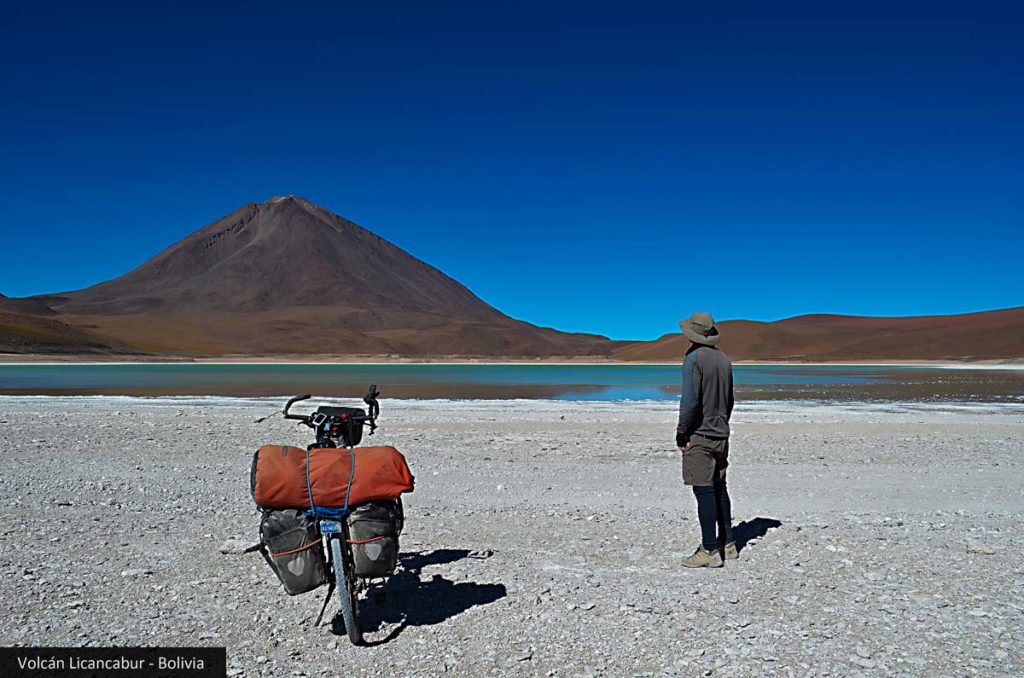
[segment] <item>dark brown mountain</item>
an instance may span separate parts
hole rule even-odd
[[[247,205],[197,231],[121,277],[82,290],[9,301],[59,315],[60,320],[147,353],[202,355],[339,354],[397,354],[413,356],[548,356],[609,355],[615,344],[602,336],[564,333],[514,320],[482,301],[463,285],[369,231],[299,197],[290,196]]]
[[[992,360],[1024,360],[1024,307],[958,315],[883,318],[830,315],[806,315],[773,322],[760,322],[739,320],[720,322],[722,335],[721,347],[735,360],[823,361]],[[639,342],[621,347],[615,354],[621,360],[663,361],[680,359],[690,343],[680,334],[668,334],[653,342]]]
[[[292,196],[246,205],[181,240],[136,269],[116,279],[81,290],[41,299],[63,314],[116,315],[171,309],[260,312],[303,307],[348,307],[426,314],[461,320],[492,320],[506,317],[477,297],[461,284],[367,230],[301,198]],[[387,324],[386,320],[367,320],[360,329],[380,329]]]

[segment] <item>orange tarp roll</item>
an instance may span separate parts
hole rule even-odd
[[[348,448],[315,448],[309,451],[309,471],[307,480],[306,451],[297,447],[266,444],[257,450],[253,463],[251,478],[251,489],[254,500],[258,506],[277,509],[307,509],[311,507],[310,489],[312,493],[312,505],[324,508],[343,508],[349,481],[351,456]],[[348,500],[350,506],[377,500],[393,500],[414,489],[414,478],[403,455],[392,446],[355,447],[355,471]]]

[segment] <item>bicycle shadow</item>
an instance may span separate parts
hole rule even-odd
[[[751,520],[742,522],[734,526],[732,532],[738,551],[742,551],[750,541],[760,538],[766,535],[769,530],[781,527],[782,521],[770,518],[758,517]]]
[[[374,594],[360,603],[360,624],[365,632],[371,633],[380,629],[386,624],[399,624],[384,639],[374,641],[368,640],[364,644],[371,646],[390,642],[409,627],[435,625],[448,620],[474,607],[489,604],[507,596],[505,584],[481,584],[473,582],[455,582],[435,573],[429,581],[422,581],[420,577],[423,567],[452,563],[469,557],[471,552],[463,549],[440,549],[425,553],[408,553],[400,555],[401,570],[375,591],[384,594],[384,601],[375,600]],[[343,634],[343,623],[338,615],[334,619],[335,633],[340,628]]]

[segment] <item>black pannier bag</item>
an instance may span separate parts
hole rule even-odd
[[[360,577],[373,578],[390,576],[396,568],[399,549],[399,536],[403,526],[403,516],[400,502],[392,501],[374,501],[353,508],[347,519],[354,564],[355,574]]]
[[[327,581],[324,551],[314,521],[299,510],[287,509],[283,510],[264,510],[260,526],[261,551],[289,595],[296,595],[316,589]]]

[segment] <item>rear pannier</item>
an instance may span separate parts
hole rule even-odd
[[[312,448],[307,451],[297,447],[277,445],[266,445],[258,449],[253,459],[251,471],[251,493],[256,504],[264,508],[309,510],[314,513],[319,508],[341,508],[374,501],[398,499],[402,493],[413,491],[414,480],[403,455],[392,446],[346,448]]]
[[[261,551],[289,595],[296,595],[313,590],[327,581],[324,551],[314,521],[299,510],[265,510],[260,525]]]
[[[390,576],[394,571],[397,563],[399,548],[399,538],[403,525],[403,518],[401,504],[395,501],[375,501],[355,507],[347,517],[354,564],[355,574],[360,577],[373,578]]]

